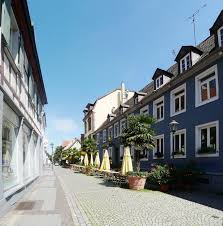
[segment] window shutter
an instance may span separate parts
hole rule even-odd
[[[10,34],[11,20],[10,16],[11,12],[11,0],[4,0],[2,7],[2,32],[5,38],[8,45],[10,44]]]

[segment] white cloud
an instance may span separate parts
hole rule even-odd
[[[66,133],[70,133],[74,132],[77,128],[77,125],[73,119],[67,118],[59,118],[61,119],[57,118],[59,119],[53,119],[52,121],[52,125],[56,132]]]

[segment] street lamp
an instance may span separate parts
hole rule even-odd
[[[172,134],[172,156],[174,160],[174,145],[175,147],[174,140],[174,135],[177,130],[177,127],[179,124],[177,121],[173,120],[169,123],[170,130]]]
[[[52,149],[52,155],[51,153],[52,159],[52,167],[53,169],[54,159],[54,152],[53,154],[54,148],[54,144],[52,142],[50,145]]]

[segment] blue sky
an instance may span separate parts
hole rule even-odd
[[[197,9],[206,3],[207,7],[201,10],[197,18],[197,43],[209,36],[209,29],[223,7],[223,0],[190,0],[184,1],[170,0],[166,1],[162,0],[71,0],[62,1],[58,0],[39,1],[33,0],[28,0],[31,16],[35,29],[37,45],[49,104],[46,108],[48,125],[47,132],[49,141],[59,145],[62,140],[80,136],[83,131],[83,109],[88,102],[93,102],[98,97],[120,86],[121,81],[125,82],[128,89],[137,90],[145,86],[150,80],[157,67],[166,69],[174,63],[173,50],[177,52],[182,45],[194,45],[192,23],[187,18]]]

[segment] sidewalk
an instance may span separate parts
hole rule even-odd
[[[74,226],[72,219],[69,207],[66,201],[63,190],[59,182],[55,176],[51,168],[46,168],[44,171],[44,175],[37,180],[29,189],[25,195],[15,206],[10,212],[0,219],[0,226]]]

